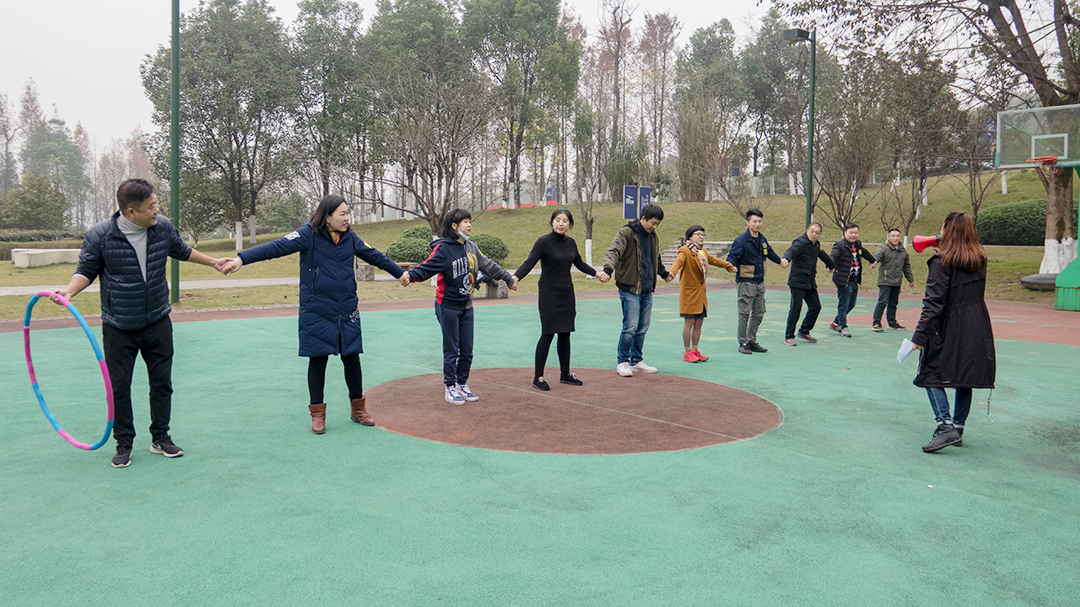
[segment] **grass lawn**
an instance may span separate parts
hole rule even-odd
[[[474,215],[474,233],[492,233],[505,240],[510,254],[502,265],[512,271],[526,258],[536,238],[547,233],[552,208],[485,210]],[[665,219],[657,231],[663,246],[676,242],[693,223],[705,226],[709,240],[731,240],[745,230],[745,220],[724,202],[664,202]],[[1053,304],[1053,294],[1028,291],[1019,285],[1020,277],[1038,272],[1043,253],[1042,247],[988,247],[991,261],[988,271],[987,298]],[[296,287],[243,288],[185,291],[177,309],[254,306],[296,302]],[[755,201],[765,212],[763,231],[781,254],[792,240],[804,232],[805,198],[796,196],[766,196]],[[966,185],[955,177],[938,177],[930,191],[931,204],[923,209],[921,218],[913,225],[912,234],[936,234],[947,212],[969,209]],[[9,260],[0,262],[0,286],[65,285],[76,267],[71,263],[20,270]],[[593,261],[598,266],[613,235],[627,221],[621,218],[621,204],[607,202],[594,204]],[[353,229],[369,244],[382,251],[422,220],[397,220],[353,225]],[[1033,171],[1009,171],[1009,195],[997,193],[988,196],[983,208],[1009,202],[1046,196]],[[292,256],[245,266],[237,276],[245,278],[289,277],[298,275],[298,258]],[[357,292],[362,300],[405,299],[421,297],[419,290],[405,290],[393,284],[363,283]],[[869,208],[858,217],[863,243],[879,243],[885,240],[879,209]],[[180,263],[181,282],[193,280],[228,280],[211,268],[191,263]],[[927,253],[917,254],[909,248],[917,288],[904,290],[904,294],[920,294],[925,284]],[[21,296],[0,297],[0,319],[21,318],[27,297]],[[202,241],[198,250],[215,257],[234,255],[234,239]],[[585,228],[577,205],[572,206],[577,224],[571,233],[585,256]],[[770,263],[766,277],[767,284],[786,285],[787,271]],[[76,303],[85,314],[97,314],[97,297],[81,296]],[[826,249],[842,236],[838,227],[826,225],[821,239]],[[577,280],[578,290],[614,288],[613,284],[601,285],[593,281]],[[862,289],[876,291],[876,271],[868,271]],[[819,287],[828,288],[832,285],[823,269],[819,277]],[[525,280],[521,292],[535,290],[535,280]],[[259,236],[260,245],[284,234]]]

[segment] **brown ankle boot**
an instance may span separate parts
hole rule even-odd
[[[325,419],[326,403],[320,404],[310,404],[309,408],[312,419],[312,424],[311,429],[316,434],[321,434],[325,433]]]
[[[375,424],[373,419],[366,410],[366,397],[362,397],[358,399],[351,399],[351,420],[365,426],[374,426]]]

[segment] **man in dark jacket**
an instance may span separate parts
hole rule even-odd
[[[738,271],[736,278],[738,297],[738,307],[739,323],[738,327],[739,353],[749,354],[768,351],[757,343],[756,334],[765,312],[765,291],[764,286],[765,263],[766,258],[786,268],[789,260],[782,259],[773,251],[764,235],[759,232],[763,221],[763,213],[756,208],[747,210],[747,231],[734,240],[726,260],[735,266]]]
[[[651,321],[652,295],[655,288],[657,275],[669,282],[675,277],[665,269],[661,259],[658,238],[656,231],[664,217],[662,208],[657,205],[650,205],[643,208],[640,219],[630,222],[618,231],[604,257],[604,272],[614,278],[619,291],[623,316],[623,323],[617,350],[617,373],[624,377],[631,377],[635,371],[646,374],[656,373],[657,369],[647,364],[643,359],[643,343]]]
[[[172,330],[166,269],[168,257],[197,262],[221,270],[229,260],[212,258],[193,249],[184,242],[168,219],[158,214],[158,205],[151,184],[141,179],[129,179],[120,185],[117,192],[118,210],[111,218],[97,224],[85,236],[77,268],[68,285],[57,293],[70,300],[100,277],[103,350],[112,385],[115,418],[113,432],[117,445],[112,467],[128,467],[135,434],[130,392],[136,355],[141,354],[146,365],[150,383],[151,451],[170,458],[182,456],[184,451],[174,444],[169,435],[171,411],[171,370],[173,354]]]
[[[807,303],[807,313],[797,334],[800,338],[812,343],[818,341],[809,334],[816,323],[821,307],[816,284],[816,266],[818,259],[822,260],[831,273],[835,268],[830,257],[821,250],[818,240],[823,227],[817,222],[812,222],[804,235],[794,241],[783,257],[791,263],[788,284],[791,295],[791,301],[785,336],[785,345],[795,346],[796,327],[801,311],[803,300]]]
[[[866,250],[859,239],[859,226],[850,222],[844,229],[844,238],[835,243],[832,250],[831,258],[836,270],[833,274],[833,281],[838,290],[838,302],[837,315],[830,325],[831,329],[838,332],[845,337],[852,337],[847,325],[847,315],[855,306],[863,273],[860,258],[864,259],[871,264],[871,268],[875,268],[877,264],[876,258]]]

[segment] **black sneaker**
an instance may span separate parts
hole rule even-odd
[[[817,343],[818,340],[807,333],[798,332],[797,335],[800,338],[810,343]]]
[[[150,450],[152,453],[161,454],[168,458],[180,457],[184,454],[183,450],[173,443],[170,437],[164,437],[164,438],[156,440],[152,442]]]
[[[964,428],[962,427],[956,427],[956,429],[960,436],[960,440],[954,445],[958,447],[962,446],[962,438],[964,430]]]
[[[130,457],[132,450],[132,446],[126,446],[118,445],[116,448],[116,452],[111,461],[111,466],[115,468],[122,468],[130,465]]]
[[[903,326],[898,323],[896,324],[891,324],[890,323],[889,328],[893,330],[906,330],[906,327]]]
[[[763,347],[755,341],[750,341],[746,345],[752,352],[763,353],[769,351]]]
[[[532,383],[533,387],[538,389],[542,391],[546,391],[550,390],[549,385],[544,378],[540,377],[534,379]]]
[[[961,435],[953,425],[949,424],[940,424],[935,431],[931,441],[921,449],[927,453],[936,452],[948,446],[957,445],[962,442]]]
[[[746,354],[748,355],[753,353],[753,352],[748,345],[749,344],[740,344],[738,351],[742,354]]]
[[[881,324],[879,323],[874,323],[872,326],[872,330],[875,332],[881,332],[884,330]]]
[[[583,382],[577,378],[576,374],[570,373],[569,375],[560,375],[560,383],[572,385],[579,386],[583,385]]]

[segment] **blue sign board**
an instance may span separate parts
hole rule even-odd
[[[633,220],[638,218],[637,197],[638,189],[636,186],[624,185],[623,192],[623,219]]]
[[[644,210],[645,207],[651,204],[651,187],[639,187],[639,201],[641,210]]]

